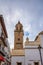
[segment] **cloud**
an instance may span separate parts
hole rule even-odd
[[[4,14],[3,15],[5,22],[8,34],[8,37],[9,43],[12,49],[14,42],[14,32],[15,26],[19,19],[20,21],[23,25],[24,33],[24,41],[27,36],[28,36],[30,40],[34,40],[35,37],[38,33],[39,32],[43,30],[43,1],[37,0],[17,0],[19,1],[15,0],[6,0],[8,1],[4,0],[3,1],[1,0],[0,1],[0,14]]]

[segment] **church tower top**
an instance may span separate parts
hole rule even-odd
[[[20,22],[19,20],[15,27],[15,31],[23,31],[23,26]]]
[[[19,20],[15,27],[14,36],[14,49],[23,49],[23,35],[24,31],[23,33],[23,27],[21,23],[20,22]]]

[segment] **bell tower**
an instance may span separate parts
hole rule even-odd
[[[23,33],[24,35],[23,31],[23,27],[21,23],[20,22],[19,20],[15,27],[14,34],[14,49],[23,49]]]

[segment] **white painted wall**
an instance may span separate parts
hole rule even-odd
[[[25,65],[31,64],[29,65],[34,65],[34,62],[40,62],[40,58],[39,51],[38,49],[25,49]]]
[[[39,55],[39,50],[37,49],[25,49],[25,55],[28,60],[40,60]]]
[[[24,56],[12,56],[11,61],[11,65],[17,65],[17,62],[22,62],[22,65],[26,65],[24,63]]]

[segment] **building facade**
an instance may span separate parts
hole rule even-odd
[[[43,65],[43,31],[39,33],[36,37],[34,41],[29,41],[29,38],[27,36],[25,43],[23,41],[24,32],[23,29],[23,25],[19,22],[18,22],[15,27],[14,34],[14,49],[12,49],[11,56],[12,54],[11,61],[11,65]],[[24,47],[23,45],[24,43]]]
[[[2,15],[0,15],[0,65],[10,65],[11,62],[10,55],[11,57],[10,53],[10,49],[8,39],[8,37],[5,25],[4,20]]]

